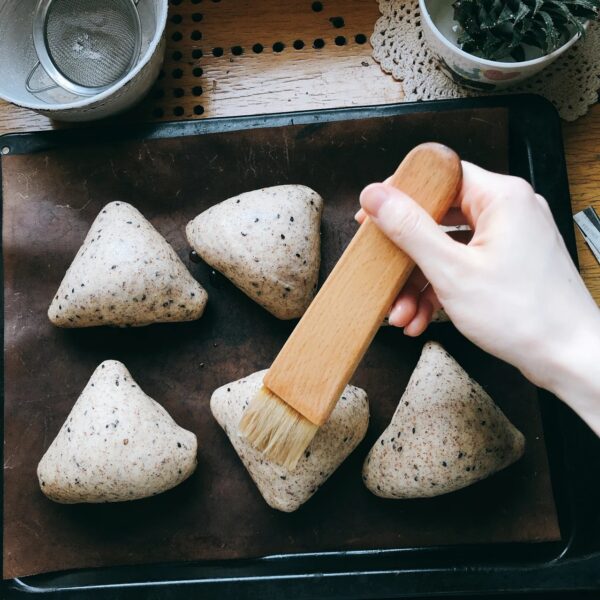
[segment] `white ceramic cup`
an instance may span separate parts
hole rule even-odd
[[[103,118],[128,109],[146,95],[156,80],[163,62],[166,44],[164,35],[168,10],[168,0],[139,0],[138,5],[142,29],[142,44],[140,58],[134,67],[125,77],[103,92],[93,96],[77,96],[60,89],[36,95],[26,90],[26,80],[38,61],[33,42],[33,16],[38,0],[0,0],[0,98],[19,106],[33,110],[56,120],[67,121],[87,121]]]
[[[579,39],[579,35],[575,35],[562,46],[548,55],[540,55],[541,51],[531,48],[525,49],[528,60],[520,62],[510,61],[503,62],[484,59],[467,53],[458,46],[453,15],[452,0],[419,0],[423,33],[430,50],[435,56],[443,72],[458,84],[484,91],[492,91],[502,89],[521,82],[533,76],[549,65],[565,52]]]

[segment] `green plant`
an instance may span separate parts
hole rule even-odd
[[[459,34],[458,42],[464,51],[493,60],[501,60],[510,57],[518,61],[525,60],[523,44],[539,48],[546,54],[558,48],[576,33],[584,33],[583,24],[588,20],[597,20],[600,15],[600,0],[455,0],[453,4],[455,20],[460,24],[461,30]]]

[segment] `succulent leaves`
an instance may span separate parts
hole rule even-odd
[[[600,16],[600,0],[454,0],[454,18],[461,26],[458,41],[464,51],[492,60],[502,60],[510,57],[518,61],[525,61],[524,44],[539,48],[547,55],[565,43],[573,34],[584,34],[583,24],[589,20],[597,20]]]

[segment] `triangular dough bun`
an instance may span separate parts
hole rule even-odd
[[[363,389],[352,386],[347,386],[328,420],[319,430],[293,472],[269,460],[242,437],[238,430],[238,425],[246,407],[262,385],[266,369],[220,387],[212,395],[210,404],[213,415],[223,429],[266,502],[273,508],[286,512],[295,511],[312,496],[343,462],[365,437],[369,420],[369,409],[367,396]]]
[[[41,491],[51,500],[61,503],[96,503],[126,501],[152,496],[174,487],[190,476],[196,468],[197,439],[194,434],[178,426],[163,407],[143,392],[122,363],[111,360],[102,363],[95,371],[74,406],[58,434],[40,461],[37,471]]]
[[[291,319],[300,317],[313,299],[317,288],[320,260],[320,222],[324,200],[313,190],[303,185],[282,185],[248,192],[228,199],[207,209],[188,224],[186,230],[188,242],[204,261],[227,277],[236,286],[252,299],[279,319]]]
[[[60,327],[87,327],[104,325],[121,326],[140,326],[162,322],[190,321],[201,317],[207,301],[206,291],[191,275],[171,246],[136,208],[125,202],[112,202],[104,207],[97,216],[58,289],[48,311],[49,321]]]
[[[489,396],[438,343],[428,341],[390,423],[368,454],[363,467],[363,480],[368,489],[377,495],[386,498],[422,498],[440,495],[463,488],[489,476],[517,461],[524,454],[525,438],[511,423]]]

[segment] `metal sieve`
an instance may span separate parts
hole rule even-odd
[[[77,95],[90,96],[103,92],[123,78],[135,66],[140,54],[142,36],[140,18],[137,8],[138,0],[39,0],[33,22],[33,38],[38,61],[28,76],[26,83],[27,90],[32,93],[40,93],[58,86]],[[30,86],[35,71],[41,66],[54,83],[48,86],[35,89]]]

